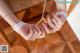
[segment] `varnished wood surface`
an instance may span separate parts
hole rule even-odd
[[[3,19],[0,19],[0,28],[3,30],[0,30],[0,46],[2,44],[6,44],[10,46],[9,51],[9,53],[24,53],[22,52],[27,53],[80,53],[80,44],[77,39],[74,33],[68,23],[66,22],[59,32],[58,32],[51,34],[47,34],[45,38],[41,39],[38,39],[34,41],[33,42],[24,40],[21,36],[14,31],[13,30]],[[26,14],[29,12],[25,13],[27,10],[26,11],[22,11],[17,14],[18,18],[19,16],[21,20],[22,19],[24,22],[28,22],[27,19],[25,21],[24,19],[28,17],[26,16],[25,18],[24,14],[28,15]],[[35,9],[37,8],[35,6],[33,10],[33,7],[31,11],[29,8],[30,12],[34,12],[36,17],[38,15],[42,13],[39,12],[39,9],[38,12],[40,13],[37,13]],[[35,24],[35,21],[40,20],[38,19],[40,16],[35,19],[33,20],[30,20],[30,22],[34,22]],[[30,16],[34,14],[33,13],[31,14],[30,15]]]
[[[69,16],[72,11],[75,7],[79,1],[80,0],[72,0],[72,1],[67,12],[67,16]]]
[[[6,2],[13,10],[15,12],[28,8],[32,7],[40,3],[44,2],[44,0],[33,0],[35,1],[31,0],[5,0]]]

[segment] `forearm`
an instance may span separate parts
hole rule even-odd
[[[10,24],[12,26],[13,26],[19,22],[20,21],[17,17],[7,5],[3,0],[0,0],[0,14],[4,20]]]

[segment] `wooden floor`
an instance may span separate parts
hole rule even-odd
[[[55,33],[51,34],[47,34],[45,38],[41,39],[38,39],[34,41],[33,42],[24,40],[21,36],[14,31],[13,30],[1,17],[0,19],[0,45],[4,45],[2,44],[7,45],[9,45],[9,52],[7,53],[80,53],[80,43],[77,39],[76,36],[67,22],[66,22],[62,28],[61,29],[61,30]],[[20,19],[25,22],[29,22],[32,23],[33,22],[34,23],[39,20],[39,18],[41,15],[41,9],[37,8],[39,7],[34,8],[36,7],[32,8],[30,8],[23,11],[21,11],[16,14],[19,18]],[[36,8],[39,9],[39,10],[35,10]],[[34,17],[34,21],[33,19]]]

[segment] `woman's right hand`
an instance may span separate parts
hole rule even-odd
[[[22,27],[18,26],[19,29],[17,30],[17,28],[14,29],[16,32],[19,33],[25,40],[30,40],[30,41],[33,41],[37,39],[40,37],[40,38],[44,38],[45,37],[45,32],[41,28],[32,24],[29,24],[29,23],[22,23],[23,24],[23,26],[21,26]],[[20,27],[20,28],[19,27]]]

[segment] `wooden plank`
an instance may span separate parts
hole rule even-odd
[[[70,27],[68,23],[65,23],[67,24],[63,26],[66,26],[62,28],[60,32],[59,32],[62,39],[65,43],[67,47],[68,47],[71,52],[72,53],[76,53],[75,49],[74,48],[71,43],[75,41],[77,39],[74,33]]]
[[[6,35],[6,37],[11,45],[17,40],[20,35],[14,31],[11,27],[8,28],[4,30],[4,31]]]
[[[0,28],[0,45],[6,45],[10,46],[10,44],[7,38],[6,39],[6,35],[4,31]]]
[[[76,52],[76,53],[80,53],[80,42],[77,41],[79,40],[74,40],[76,41],[72,42],[72,46],[73,46]]]
[[[61,53],[63,51],[64,45],[63,41],[61,39],[58,35],[57,33],[53,34],[50,34],[50,37],[48,34],[47,37],[42,39],[38,39],[34,41],[26,41],[20,37],[13,43],[13,47],[15,45],[20,45],[25,47],[28,51],[28,52],[32,52],[35,53],[35,50],[37,52],[41,52],[40,48],[41,49],[43,49],[42,53],[43,52],[47,51],[50,52],[57,52],[59,50]],[[51,50],[48,49],[51,48]],[[60,47],[61,49],[62,50],[59,49]],[[46,48],[45,49],[45,47],[46,47]],[[52,47],[53,47],[53,48],[52,49]],[[56,50],[56,48],[57,48],[57,49]],[[45,50],[46,49],[48,50]],[[55,49],[55,50],[54,51],[54,49]]]
[[[72,2],[67,12],[67,16],[69,16],[73,9],[74,9],[78,2],[78,0],[72,0]]]
[[[8,0],[7,4],[8,2],[9,4],[9,5],[13,10],[15,12],[20,11],[20,10],[28,8],[36,5],[43,2],[45,0],[33,0],[35,1],[31,0]],[[14,2],[13,3],[13,1],[14,1]]]
[[[61,27],[60,33],[64,36],[67,41],[72,42],[77,39],[74,32],[72,30],[68,23],[66,22],[62,28]]]
[[[7,23],[7,22],[2,19],[0,19],[0,26],[3,30],[9,27],[11,26]]]
[[[25,48],[25,47],[17,45],[13,46],[12,46],[9,51],[9,53],[28,53],[26,49]]]
[[[9,45],[7,41],[5,39],[1,33],[0,31],[0,45]]]

